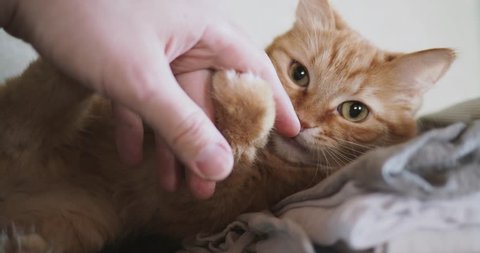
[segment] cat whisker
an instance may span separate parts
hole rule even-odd
[[[340,166],[338,165],[341,164],[335,155],[329,150],[326,151],[326,152],[331,159],[332,159],[336,166]]]
[[[320,150],[324,158],[324,163],[327,167],[331,167],[332,165],[330,163],[330,159],[328,159],[327,155],[329,154],[326,154],[325,150],[321,149],[323,150]]]
[[[336,149],[333,148],[331,149],[327,149],[325,150],[328,155],[333,159],[336,164],[336,166],[338,166],[342,165],[342,159],[334,152],[332,152]]]
[[[343,165],[348,163],[353,160],[349,157],[344,154],[342,154],[340,150],[332,150],[332,153],[340,159],[341,163],[338,165],[340,165],[344,166]]]
[[[336,172],[336,167],[330,164],[330,160],[327,157],[324,150],[320,150],[320,151],[316,153],[320,153],[321,152],[325,160],[325,166],[326,167],[322,168],[322,172],[323,172],[325,177],[327,177],[331,175],[335,170]],[[320,163],[317,164],[320,165]]]
[[[326,156],[324,151],[323,150],[319,150],[318,152],[317,150],[317,153],[321,153],[324,159],[326,166],[329,166],[327,157]],[[321,159],[316,160],[318,161]]]
[[[358,149],[358,148],[347,145],[343,145],[342,148],[345,150],[341,151],[345,154],[352,156],[357,156],[363,154],[365,151],[365,149]],[[352,153],[347,153],[347,151],[350,152]]]
[[[343,159],[343,161],[347,163],[353,160],[355,158],[352,158],[351,154],[343,152],[342,150],[334,150],[335,153]]]
[[[334,139],[339,142],[344,143],[351,144],[349,145],[360,147],[360,148],[371,149],[377,147],[377,145],[371,144],[363,144],[346,140],[347,139],[333,138]]]
[[[315,163],[314,170],[315,168],[314,175],[312,178],[312,180],[310,184],[313,185],[318,182],[316,180],[320,171],[321,164],[319,163]],[[315,152],[315,160],[319,161],[318,155],[319,157],[319,152]]]

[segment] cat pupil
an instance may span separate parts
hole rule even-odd
[[[346,101],[339,105],[337,109],[341,116],[347,120],[353,122],[360,122],[366,119],[369,114],[369,110],[367,106],[361,102],[357,101]]]
[[[361,114],[364,109],[362,104],[357,102],[351,105],[349,112],[350,117],[352,118],[356,118]]]
[[[306,70],[303,66],[299,66],[295,69],[294,74],[294,76],[293,76],[295,80],[299,80],[303,79],[306,75]]]
[[[305,87],[309,85],[309,80],[310,82],[308,71],[306,67],[299,63],[298,62],[294,61],[290,67],[289,73],[290,77],[298,86]]]

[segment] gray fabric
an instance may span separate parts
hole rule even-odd
[[[435,128],[443,127],[451,124],[461,122],[466,123],[471,122],[477,119],[480,119],[480,98],[477,98],[469,100],[451,106],[443,110],[430,114],[422,116],[418,121],[421,131],[426,131]]]
[[[275,206],[274,212],[278,217],[295,221],[305,230],[314,243],[332,245],[343,239],[352,249],[363,249],[374,246],[400,234],[419,228],[450,228],[471,224],[480,225],[480,215],[465,217],[464,212],[480,213],[480,121],[476,121],[467,128],[462,124],[456,124],[446,128],[431,131],[405,144],[374,150],[361,157],[326,180],[310,189],[295,194],[285,199]]]
[[[376,253],[410,253],[414,252],[429,253],[476,253],[480,252],[480,227],[468,227],[464,227],[440,231],[436,230],[418,230],[410,232],[392,239],[381,249],[374,252]],[[433,243],[424,243],[426,242],[435,242]]]
[[[340,191],[346,183],[352,181],[362,189],[370,191],[381,191],[394,192],[422,198],[447,198],[475,191],[480,190],[480,171],[479,167],[480,159],[480,121],[475,121],[466,130],[464,124],[458,123],[443,129],[436,129],[428,132],[404,144],[374,150],[359,158],[319,184],[308,190],[291,195],[279,203],[274,209],[280,214],[286,206],[293,207],[294,203],[327,197]]]
[[[278,252],[295,252],[314,253],[313,246],[304,231],[296,224],[287,220],[281,220],[268,213],[250,213],[239,216],[238,220],[230,224],[223,232],[213,235],[198,235],[192,242],[185,242],[186,246],[184,251],[178,253],[196,252],[195,253],[222,252],[236,253],[249,252],[267,253]]]
[[[469,225],[480,226],[480,121],[475,121],[467,127],[464,123],[455,124],[443,129],[430,131],[404,144],[373,150],[310,189],[295,194],[278,203],[273,209],[273,214],[257,213],[243,215],[222,233],[207,237],[200,237],[188,243],[187,252],[312,252],[312,246],[307,243],[329,245],[344,241],[353,249],[363,249],[377,245],[396,235],[420,228],[448,229]]]
[[[303,228],[305,232],[313,243],[321,245],[334,245],[339,242],[344,242],[351,250],[362,250],[376,247],[400,235],[421,229],[438,230],[447,230],[454,229],[468,225],[480,227],[480,192],[446,200],[420,200],[414,197],[378,192],[358,194],[359,190],[351,181],[343,187],[340,193],[328,198],[301,202],[294,208],[290,208],[278,216],[281,220],[288,220],[293,221]],[[336,204],[330,200],[333,197],[337,199]]]

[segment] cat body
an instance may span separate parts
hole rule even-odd
[[[414,115],[419,106],[422,94],[442,76],[454,59],[450,49],[433,49],[410,54],[390,53],[376,48],[347,26],[325,0],[301,0],[297,12],[297,20],[291,30],[275,39],[267,51],[303,125],[300,134],[293,138],[285,138],[272,131],[275,113],[273,98],[269,85],[252,75],[221,71],[214,75],[212,95],[216,110],[216,124],[231,145],[235,155],[235,164],[232,173],[225,181],[218,183],[214,196],[207,200],[197,200],[185,187],[174,193],[164,191],[159,187],[155,154],[154,134],[150,129],[145,130],[144,161],[139,167],[129,167],[121,162],[116,151],[110,102],[93,93],[40,60],[34,63],[19,77],[8,81],[0,90],[0,231],[7,231],[0,244],[8,252],[17,252],[21,240],[23,250],[29,252],[95,252],[107,243],[134,233],[159,233],[178,238],[220,229],[242,213],[267,209],[276,202],[292,193],[312,186],[335,170],[372,148],[401,142],[415,135],[416,129]]]
[[[39,61],[32,64],[20,79],[12,80],[0,89],[0,104],[3,109],[0,115],[8,124],[0,124],[3,133],[1,138],[0,195],[0,224],[7,228],[14,222],[16,229],[22,233],[33,225],[38,233],[58,252],[89,252],[100,249],[105,243],[135,232],[160,233],[179,238],[204,230],[211,231],[219,229],[243,212],[263,210],[284,196],[317,182],[311,176],[305,177],[295,173],[287,177],[276,173],[274,167],[282,165],[289,175],[295,167],[281,163],[255,163],[256,159],[269,154],[258,154],[253,160],[252,142],[259,141],[258,145],[264,145],[274,119],[274,108],[272,95],[268,85],[254,77],[230,75],[246,86],[244,93],[239,93],[242,89],[236,84],[220,85],[222,100],[232,106],[242,121],[252,113],[259,112],[258,127],[269,126],[260,130],[262,139],[248,139],[244,147],[239,139],[239,145],[232,145],[236,153],[237,162],[231,176],[218,185],[214,196],[207,200],[199,200],[192,196],[186,187],[174,193],[163,191],[158,184],[159,179],[155,167],[153,133],[148,129],[145,134],[145,159],[140,167],[128,167],[119,160],[114,143],[112,112],[109,101],[95,95],[61,74],[44,62]],[[239,113],[227,94],[243,100],[242,95],[251,98],[259,105],[252,105]],[[254,125],[246,122],[231,128],[238,128],[239,133],[248,134],[244,129],[252,129],[255,136],[259,134]],[[232,122],[228,117],[225,126]],[[38,80],[42,80],[42,85],[37,85]],[[227,74],[221,76],[227,78]]]

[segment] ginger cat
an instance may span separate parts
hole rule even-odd
[[[120,162],[114,144],[110,103],[62,74],[41,60],[34,63],[19,77],[8,81],[0,89],[0,252],[53,252],[84,253],[97,251],[107,243],[130,234],[140,232],[155,232],[180,238],[202,231],[214,231],[220,229],[241,213],[265,209],[288,195],[311,186],[335,170],[371,148],[398,143],[416,135],[414,114],[419,106],[422,94],[432,86],[447,70],[455,56],[450,49],[434,49],[407,54],[386,52],[372,45],[348,27],[332,9],[327,0],[300,0],[295,24],[289,31],[275,39],[267,51],[294,106],[302,125],[302,131],[294,138],[284,138],[271,131],[274,120],[274,104],[271,91],[267,84],[251,75],[231,72],[219,72],[214,76],[212,97],[216,106],[216,123],[233,148],[236,161],[232,174],[217,186],[214,196],[208,200],[196,200],[186,188],[172,194],[162,191],[158,185],[155,168],[153,134],[146,129],[144,163],[137,168],[129,168]]]

